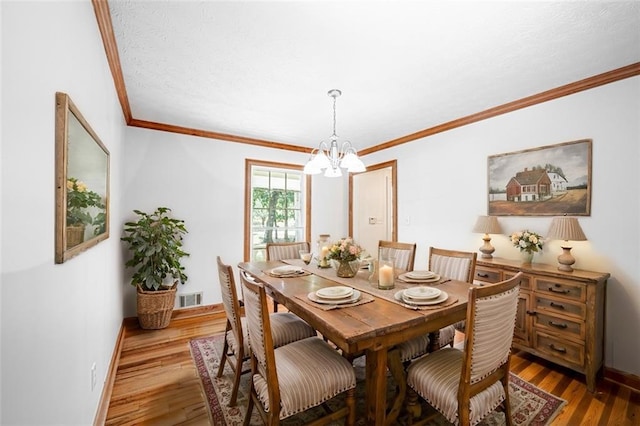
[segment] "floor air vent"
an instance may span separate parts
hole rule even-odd
[[[202,304],[202,292],[198,292],[200,293],[195,293],[179,295],[179,301],[180,307],[188,307],[200,305]]]

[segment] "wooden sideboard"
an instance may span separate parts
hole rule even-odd
[[[610,274],[576,269],[571,272],[559,271],[555,265],[537,263],[525,264],[518,261],[496,258],[484,259],[478,258],[473,282],[477,284],[493,283],[510,278],[521,270],[525,274],[521,283],[519,304],[513,343],[513,347],[530,353],[579,372],[585,374],[588,390],[593,393],[596,388],[596,377],[603,364],[604,352],[604,320],[606,283]]]

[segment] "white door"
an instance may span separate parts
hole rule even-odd
[[[352,186],[352,221],[353,237],[373,258],[377,257],[377,248],[379,240],[392,240],[394,222],[392,169],[390,166],[379,169],[353,175]]]

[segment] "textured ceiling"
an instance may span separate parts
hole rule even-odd
[[[337,134],[351,141],[360,150],[459,118],[640,61],[640,2],[591,2],[377,1],[153,1],[109,0],[109,6],[131,112],[136,119],[289,144],[313,147],[332,133],[332,102],[326,91],[337,87],[344,93],[337,101]]]

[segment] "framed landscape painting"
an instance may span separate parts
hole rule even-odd
[[[559,216],[567,214],[573,216],[590,216],[591,189],[592,139],[581,140],[490,156],[488,158],[488,214],[498,216]]]

